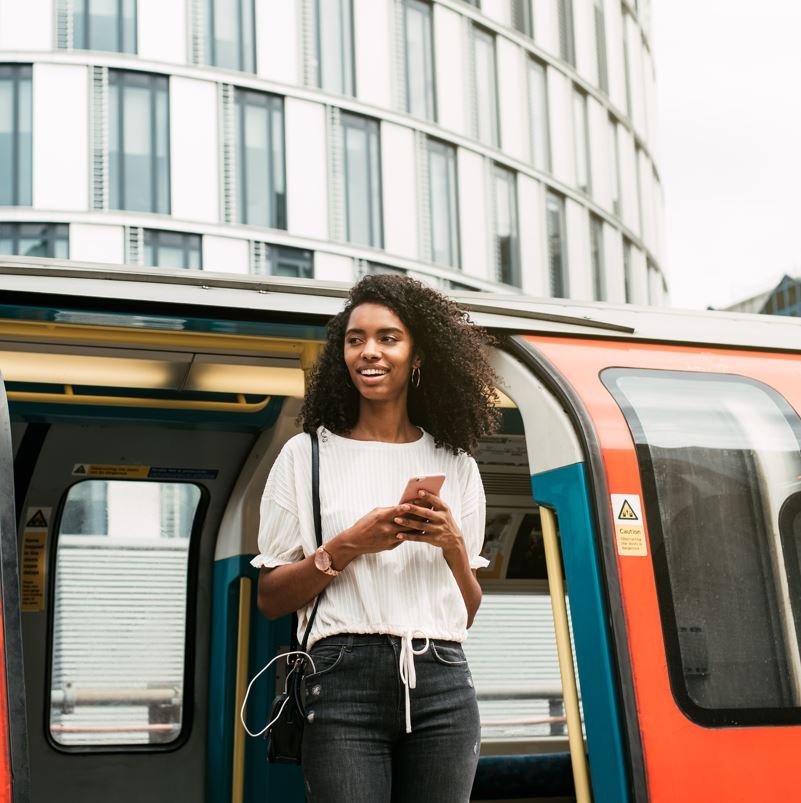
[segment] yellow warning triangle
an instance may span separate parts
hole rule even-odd
[[[639,518],[630,504],[629,504],[628,500],[624,500],[624,502],[618,514],[618,519],[625,520],[636,520]]]
[[[47,528],[47,521],[43,514],[42,510],[37,510],[35,514],[28,520],[25,526],[27,527],[40,528]]]

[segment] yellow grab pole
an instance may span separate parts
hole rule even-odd
[[[539,509],[540,515],[552,608],[568,732],[569,743],[577,803],[591,803],[591,794],[584,745],[578,697],[565,598],[561,560],[554,513],[549,509],[540,505]]]
[[[233,739],[232,782],[231,803],[242,803],[244,791],[245,749],[245,733],[240,721],[239,715],[246,691],[248,678],[250,621],[251,579],[242,576],[239,585],[239,599],[235,697]]]

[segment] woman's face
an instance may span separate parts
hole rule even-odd
[[[407,392],[412,368],[419,367],[420,361],[415,354],[413,340],[408,329],[394,312],[383,305],[372,303],[363,303],[353,309],[347,323],[344,341],[344,359],[354,385],[364,398],[372,400],[388,400],[400,397]]]

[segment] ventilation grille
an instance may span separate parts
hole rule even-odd
[[[344,190],[344,168],[342,130],[340,110],[335,107],[328,107],[327,122],[327,136],[330,174],[328,183],[329,201],[329,229],[331,238],[335,240],[344,240],[346,236]]]
[[[482,470],[481,475],[486,495],[519,496],[532,497],[531,478],[526,474],[522,473],[516,474],[487,471]]]
[[[256,275],[265,276],[270,275],[270,251],[268,243],[257,241],[251,241],[250,246],[250,273]]]
[[[189,0],[190,30],[190,51],[193,64],[205,64],[207,55],[205,52],[206,48],[206,24],[203,0]]]
[[[126,264],[144,266],[143,230],[142,227],[132,226],[126,228]]]
[[[302,0],[300,12],[300,22],[303,84],[312,88],[317,86],[318,66],[316,40],[316,20],[313,6],[314,0]]]
[[[392,86],[394,108],[402,112],[407,110],[406,85],[406,53],[404,7],[404,0],[394,0],[393,30],[391,38],[392,48],[393,79]]]
[[[236,168],[236,136],[234,87],[229,84],[221,84],[219,93],[222,149],[223,218],[226,223],[237,222]]]
[[[93,66],[91,76],[92,89],[90,99],[92,177],[91,196],[93,209],[106,210],[109,205],[108,174],[108,126],[107,109],[108,87],[108,68],[100,66]]]
[[[72,0],[57,0],[56,5],[56,47],[60,49],[71,49],[74,47],[73,14],[73,7]]]

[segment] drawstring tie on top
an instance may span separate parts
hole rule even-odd
[[[411,723],[410,700],[410,689],[416,688],[416,671],[414,661],[414,656],[423,654],[428,651],[430,645],[429,638],[424,636],[425,644],[420,650],[415,650],[413,645],[414,631],[408,631],[401,637],[401,645],[399,665],[400,677],[404,686],[405,696],[405,709],[406,733],[412,732]]]

